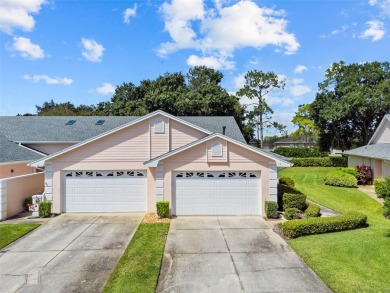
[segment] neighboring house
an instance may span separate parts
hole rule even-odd
[[[309,143],[305,143],[307,142],[303,139],[298,140],[294,140],[290,137],[286,137],[274,142],[274,149],[278,147],[288,147],[292,148],[297,147],[309,147]],[[310,145],[312,146],[315,144],[313,143]]]
[[[348,167],[355,167],[359,165],[367,165],[372,167],[374,178],[381,177],[386,177],[390,176],[390,114],[384,115],[384,117],[367,145],[362,147],[357,148],[352,150],[346,151],[343,154],[348,156]]]
[[[8,140],[47,154],[28,165],[35,168],[45,168],[45,197],[53,202],[52,213],[73,212],[136,212],[155,211],[155,201],[166,200],[170,201],[173,215],[263,215],[264,200],[277,200],[277,168],[292,166],[285,158],[250,146],[246,143],[233,117],[176,117],[161,111],[157,111],[140,117],[0,117],[0,131]]]

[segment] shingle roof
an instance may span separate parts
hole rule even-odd
[[[16,142],[80,142],[130,122],[140,117],[137,116],[43,116],[4,116],[0,118],[0,131],[8,140]],[[201,116],[197,117],[184,116],[176,117],[214,133],[222,133],[222,126],[226,126],[226,135],[238,141],[246,142],[236,122],[233,117],[223,116],[218,117],[212,116]],[[105,120],[104,125],[94,125],[100,119]],[[64,125],[70,120],[77,120],[73,125]]]
[[[8,140],[4,135],[0,134],[0,163],[16,162],[21,161],[19,162],[26,161],[31,161],[39,159],[43,157],[43,155],[41,155],[24,147],[20,146],[19,145]]]
[[[287,138],[283,138],[277,141],[275,141],[275,144],[282,143],[305,143],[305,140],[303,139],[298,140],[294,140],[290,137],[285,137]]]
[[[374,144],[372,145],[368,145],[357,148],[352,150],[346,151],[342,154],[348,155],[352,155],[370,158],[382,159],[386,160],[390,160],[390,144]]]

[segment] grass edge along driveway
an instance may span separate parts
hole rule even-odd
[[[40,226],[39,224],[0,224],[0,249],[1,249],[25,235]]]
[[[108,280],[104,288],[103,292],[154,292],[157,285],[164,250],[170,224],[166,223],[141,223],[138,228],[135,234]]]
[[[310,199],[343,214],[349,211],[358,211],[367,215],[369,227],[367,228],[333,233],[307,236],[287,241],[293,248],[333,291],[338,293],[347,292],[390,292],[390,221],[382,216],[382,208],[380,204],[362,192],[356,189],[327,186],[323,183],[323,178],[326,173],[338,168],[312,167],[292,167],[282,171],[280,176],[288,176],[295,180],[296,187],[304,193]]]

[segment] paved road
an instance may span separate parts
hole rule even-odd
[[[267,223],[261,217],[178,217],[172,221],[167,241],[158,285],[157,292],[184,292],[188,293],[193,292],[309,292],[332,292],[308,266],[295,254],[285,241],[272,231]]]
[[[130,241],[143,217],[143,214],[63,214],[51,220],[14,243],[0,250],[0,292],[101,292],[107,279]]]

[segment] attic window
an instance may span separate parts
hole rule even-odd
[[[105,121],[106,120],[99,120],[94,124],[97,125],[103,125]]]
[[[216,141],[212,143],[212,148],[211,146],[212,152],[212,157],[221,157],[222,155],[222,144],[218,141]]]
[[[77,121],[75,120],[70,120],[65,124],[68,125],[72,125]]]
[[[155,133],[164,133],[164,126],[165,128],[164,121],[161,119],[159,118],[155,120]]]

